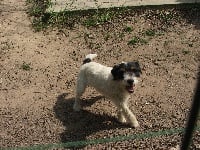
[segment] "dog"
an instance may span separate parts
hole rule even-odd
[[[83,63],[81,67],[80,66],[80,71],[78,75],[76,87],[75,100],[73,107],[74,111],[80,111],[81,107],[80,102],[80,98],[84,92],[87,86],[91,86],[93,87],[102,94],[106,97],[110,99],[116,105],[117,109],[117,114],[119,122],[123,123],[127,123],[132,127],[136,127],[140,126],[135,116],[128,107],[128,102],[131,93],[134,93],[135,87],[139,80],[138,80],[142,72],[138,61],[128,62],[123,62],[117,65],[114,65],[114,67],[108,67],[92,61],[97,55],[95,54],[90,54],[86,56],[86,57],[83,61]]]

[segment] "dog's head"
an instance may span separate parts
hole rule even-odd
[[[141,69],[139,63],[140,62],[134,61],[132,62],[122,62],[121,64],[115,65],[111,71],[111,72],[113,76],[113,80],[123,81],[122,82],[122,83],[125,87],[125,88],[129,93],[133,93],[134,91],[135,84],[139,83],[138,82],[138,79],[140,76],[142,72],[141,73]]]

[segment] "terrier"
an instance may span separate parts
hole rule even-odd
[[[80,102],[80,98],[84,92],[87,86],[91,86],[93,87],[102,94],[106,97],[110,99],[116,105],[117,109],[117,114],[119,122],[123,123],[127,123],[132,127],[137,127],[140,125],[139,124],[135,116],[128,107],[128,101],[130,97],[130,94],[134,92],[135,88],[135,86],[138,82],[138,78],[139,78],[142,72],[139,64],[138,61],[128,62],[123,62],[117,65],[114,65],[114,67],[108,67],[92,61],[97,55],[95,54],[88,54],[84,60],[79,72],[77,81],[75,101],[73,107],[74,111],[80,111],[81,107]]]

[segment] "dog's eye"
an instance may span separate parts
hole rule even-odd
[[[137,70],[136,69],[132,69],[132,72],[137,72]]]
[[[136,77],[140,77],[140,72],[136,71],[137,72],[134,72]]]
[[[132,68],[128,71],[130,72],[134,72],[134,73],[138,71],[137,69],[132,69]]]
[[[119,72],[125,72],[125,68],[120,68]]]
[[[125,71],[119,71],[118,74],[119,76],[123,76],[124,72]]]

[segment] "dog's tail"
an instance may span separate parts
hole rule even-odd
[[[96,56],[97,58],[97,54],[90,54],[86,55],[86,56],[84,60],[83,59],[83,64],[85,64],[91,62]]]

